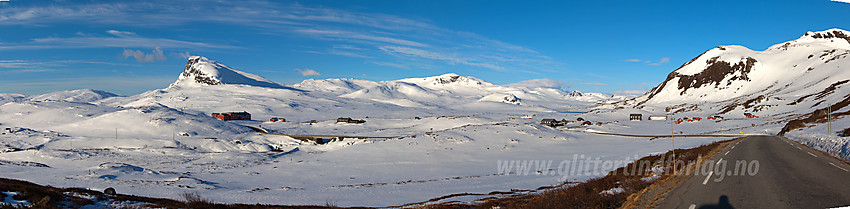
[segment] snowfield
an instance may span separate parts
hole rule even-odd
[[[397,206],[406,204],[457,201],[468,202],[497,195],[493,192],[521,193],[535,192],[538,188],[599,177],[622,164],[612,163],[590,166],[594,162],[627,162],[647,155],[662,153],[672,148],[671,135],[720,135],[777,134],[792,120],[819,115],[811,112],[829,105],[835,106],[833,132],[848,128],[850,120],[846,119],[848,87],[840,81],[850,77],[840,66],[848,66],[848,45],[830,40],[846,41],[837,33],[850,34],[838,29],[808,34],[804,37],[757,52],[736,45],[714,48],[673,72],[666,82],[641,97],[563,91],[546,87],[497,85],[476,78],[454,74],[386,81],[370,81],[351,79],[306,80],[291,86],[278,84],[254,74],[236,70],[204,57],[192,56],[177,81],[168,87],[130,96],[120,96],[107,92],[83,89],[38,95],[0,94],[0,176],[46,185],[101,190],[112,186],[118,193],[177,199],[185,192],[197,192],[204,197],[222,203],[364,206]],[[787,132],[785,136],[846,158],[850,155],[850,140],[824,131],[826,126],[815,119]],[[733,137],[674,137],[676,148],[689,148]],[[247,111],[253,115],[250,121],[224,121],[211,117],[211,113]],[[702,117],[700,121],[677,123],[647,120],[651,116],[666,116],[668,107],[674,113],[672,119]],[[328,143],[298,139],[285,135],[322,135]],[[566,120],[566,126],[552,127],[539,125],[541,119]],[[336,123],[339,117],[365,120],[365,123]],[[643,121],[629,121],[629,114],[642,114]],[[506,167],[508,162],[524,162],[521,167]],[[272,117],[286,118],[286,122],[269,122]],[[744,118],[744,113],[755,113],[759,118]],[[470,193],[450,198],[438,198],[459,193]],[[584,126],[578,118],[593,122]],[[719,114],[723,119],[706,119]],[[618,193],[616,189],[602,193]]]

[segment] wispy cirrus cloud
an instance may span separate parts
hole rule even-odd
[[[654,62],[650,60],[632,59],[627,59],[623,61],[630,62],[640,62],[644,63],[648,65],[657,66],[662,64],[667,63],[670,61],[670,58],[664,57],[665,58],[661,58],[658,62]]]
[[[404,69],[410,69],[410,66],[405,64],[397,63],[386,62],[374,61],[370,61],[367,63],[369,63],[381,66],[397,68]]]
[[[427,47],[429,45],[423,43],[395,38],[360,33],[348,31],[329,30],[307,29],[298,29],[300,30],[295,30],[295,32],[314,36],[318,38],[328,39],[333,40],[356,41],[367,41],[391,44],[407,46],[423,47]]]
[[[37,64],[30,61],[24,60],[0,60],[0,68],[27,68],[32,67]]]
[[[109,30],[105,32],[113,36],[95,36],[87,35],[83,36],[79,35],[71,37],[59,37],[37,38],[33,39],[29,42],[21,43],[7,43],[0,46],[0,50],[22,50],[45,49],[70,48],[145,48],[158,46],[166,48],[202,48],[206,49],[213,48],[239,48],[234,46],[221,44],[213,44],[178,40],[162,38],[150,38],[141,36],[134,33],[126,31]]]
[[[421,49],[407,47],[397,46],[384,46],[379,48],[387,53],[396,55],[407,56],[437,60],[445,61],[451,64],[461,64],[465,65],[474,66],[496,70],[503,70],[503,67],[499,66],[499,65],[479,60],[473,57],[466,57],[458,54],[442,53]]]
[[[223,1],[213,4],[203,1],[192,0],[176,2],[160,0],[140,2],[67,4],[57,3],[51,6],[10,8],[0,11],[0,25],[21,25],[32,26],[70,23],[79,24],[123,25],[150,28],[177,27],[198,23],[230,24],[252,29],[261,34],[281,36],[299,36],[326,42],[327,49],[310,51],[375,61],[370,63],[411,63],[426,62],[446,64],[450,67],[456,65],[519,73],[524,71],[547,72],[551,73],[563,68],[562,64],[529,48],[492,39],[473,33],[442,28],[427,20],[406,18],[387,14],[355,12],[328,8],[314,8],[298,4],[284,5],[280,3],[260,0],[236,1]],[[151,48],[155,46],[166,48],[208,49],[213,48],[234,48],[229,45],[186,41],[164,38],[149,38],[127,31],[109,30],[107,36],[50,37],[35,39],[27,43],[0,45],[0,50],[61,48],[93,48],[98,47]],[[366,50],[337,49],[332,46],[347,45]]]
[[[25,73],[44,72],[48,72],[55,71],[54,67],[59,66],[55,63],[50,63],[37,61],[27,60],[0,60],[0,73]]]
[[[574,83],[572,84],[581,85],[589,85],[602,86],[606,86],[609,84],[598,82],[577,82],[579,83]]]
[[[80,64],[113,65],[112,63],[90,61],[74,60],[43,61],[29,60],[0,60],[0,73],[28,73],[51,72],[59,70],[66,68],[70,65]]]
[[[662,64],[667,63],[670,61],[670,58],[668,58],[664,57],[666,58],[661,58],[661,60],[657,62],[648,62],[648,66],[649,65],[657,66]]]

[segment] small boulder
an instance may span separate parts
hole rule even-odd
[[[105,194],[111,195],[115,195],[117,194],[115,189],[111,187],[107,188],[104,191]]]

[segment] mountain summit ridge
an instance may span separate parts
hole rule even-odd
[[[200,56],[192,56],[188,58],[187,63],[183,71],[175,82],[168,87],[181,86],[201,86],[218,85],[233,84],[272,88],[285,88],[284,86],[269,80],[261,76],[237,70],[208,58]]]

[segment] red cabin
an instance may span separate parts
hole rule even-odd
[[[226,121],[233,120],[251,120],[251,114],[247,113],[249,112],[234,112],[216,113],[212,113],[212,117],[218,118],[218,119]]]

